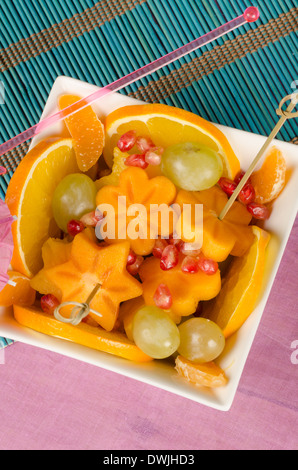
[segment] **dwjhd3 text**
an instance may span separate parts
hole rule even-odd
[[[174,465],[193,465],[195,462],[194,455],[174,454],[149,454],[143,457],[131,456],[116,456],[112,454],[103,458],[103,464],[108,465],[125,465],[134,468],[137,464],[158,465],[164,466],[168,467]]]

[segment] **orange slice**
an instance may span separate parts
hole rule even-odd
[[[14,305],[14,313],[15,319],[23,326],[27,327],[44,334],[68,340],[75,343],[97,350],[102,351],[137,362],[147,362],[152,361],[152,358],[143,353],[138,347],[123,334],[118,332],[108,332],[99,327],[96,327],[84,322],[76,326],[58,321],[51,315],[45,313],[36,307],[27,308]]]
[[[9,307],[15,304],[26,306],[30,306],[34,304],[36,296],[36,292],[30,285],[30,279],[17,272],[13,271],[8,271],[9,280],[16,284],[14,285],[7,284],[4,288],[0,293],[0,306],[5,307]]]
[[[261,168],[252,174],[251,179],[253,185],[256,192],[256,202],[262,204],[266,204],[276,199],[280,194],[284,188],[286,183],[286,161],[281,151],[277,147],[273,147],[267,156]]]
[[[223,370],[217,365],[213,362],[206,363],[200,364],[194,363],[181,356],[178,356],[175,361],[175,368],[180,376],[184,378],[189,382],[199,387],[203,387],[216,388],[224,386],[229,382]]]
[[[57,138],[43,141],[36,145],[23,159],[14,174],[9,184],[5,200],[12,214],[18,218],[12,225],[12,229],[14,244],[14,251],[12,261],[12,268],[28,277],[35,275],[43,267],[42,256],[42,246],[49,237],[59,238],[60,232],[53,217],[52,206],[52,197],[57,186],[66,175],[79,172],[72,139],[65,139]]]
[[[130,130],[136,130],[139,136],[150,137],[156,146],[166,147],[183,142],[198,142],[217,151],[223,160],[225,176],[234,179],[240,168],[240,163],[224,134],[214,125],[202,118],[190,112],[180,109],[162,104],[147,104],[143,105],[136,105],[123,107],[113,112],[107,116],[105,124],[106,136],[106,147],[104,151],[104,156],[108,165],[111,167],[113,159],[113,150],[117,143],[120,136]]]
[[[270,239],[269,233],[256,226],[253,226],[253,232],[255,236],[254,242],[250,248],[243,257],[234,258],[222,283],[222,288],[215,300],[208,304],[207,308],[203,311],[203,316],[215,322],[223,331],[225,338],[229,337],[241,327],[253,311],[259,296],[262,286],[267,245]]]
[[[78,166],[81,171],[86,172],[94,166],[98,161],[102,154],[105,141],[104,126],[91,106],[88,106],[83,109],[66,118],[65,121],[67,127],[74,141],[74,146],[76,154]],[[59,97],[59,108],[62,110],[82,99],[78,96],[65,94]]]

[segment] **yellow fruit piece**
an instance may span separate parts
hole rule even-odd
[[[111,168],[113,157],[113,150],[117,143],[119,138],[125,133],[131,130],[136,130],[139,136],[150,137],[156,146],[166,147],[183,142],[198,142],[211,148],[218,152],[222,159],[224,166],[224,176],[234,179],[236,175],[240,170],[240,163],[224,134],[213,124],[194,114],[184,110],[162,104],[147,104],[143,105],[136,105],[123,107],[111,113],[106,119],[105,125],[106,133],[106,146],[104,150],[104,157]]]
[[[32,277],[43,267],[42,254],[42,247],[47,239],[51,237],[59,237],[60,231],[54,219],[52,209],[52,197],[57,186],[64,177],[70,174],[79,172],[72,139],[53,138],[41,142],[34,147],[23,159],[12,177],[8,187],[5,200],[12,215],[18,218],[12,225],[12,229],[14,244],[14,251],[12,261],[13,269],[28,277]]]
[[[181,356],[178,356],[175,361],[175,368],[180,376],[187,380],[190,383],[199,387],[218,388],[224,386],[229,382],[223,370],[217,365],[213,362],[206,363],[202,364],[194,363]]]
[[[125,159],[130,155],[127,153],[122,152],[118,149],[120,148],[115,147],[114,152],[114,157],[113,162],[112,173],[108,175],[103,177],[96,181],[96,186],[98,191],[103,187],[108,185],[117,186],[119,185],[119,179],[120,175],[124,170],[128,168],[125,164]]]
[[[84,322],[76,326],[58,321],[51,315],[45,313],[36,307],[27,308],[19,306],[14,306],[14,315],[17,322],[24,326],[32,329],[41,333],[60,338],[97,350],[111,354],[136,362],[151,362],[152,358],[143,353],[134,343],[127,339],[125,335],[118,332],[108,332],[98,326],[96,327]]]
[[[36,296],[36,292],[30,285],[30,279],[17,272],[13,271],[8,271],[9,280],[16,284],[14,285],[7,284],[4,288],[0,293],[0,306],[5,307],[9,307],[15,304],[26,306],[30,306],[34,304]]]
[[[132,341],[134,341],[132,331],[133,319],[138,310],[144,306],[144,300],[142,296],[136,298],[122,303],[120,307],[119,314],[119,319],[124,328],[126,334],[128,338]]]
[[[281,151],[277,148],[273,147],[267,156],[261,168],[253,173],[251,177],[252,184],[254,187],[256,194],[256,202],[262,204],[268,204],[277,198],[285,187],[286,181],[286,174],[287,168],[285,159]]]
[[[230,265],[222,283],[222,288],[216,299],[208,304],[206,309],[204,309],[203,316],[215,322],[223,331],[225,338],[229,337],[238,330],[252,313],[261,291],[263,278],[266,255],[266,250],[270,237],[269,233],[257,226],[253,226],[253,232],[255,236],[254,243],[243,257],[234,258]]]
[[[74,145],[78,166],[81,171],[86,172],[92,168],[98,161],[102,154],[105,143],[105,139],[104,126],[91,106],[88,106],[83,109],[73,114],[65,119],[65,122],[70,134],[74,141]],[[66,94],[59,97],[59,108],[62,110],[82,99],[79,96]]]
[[[66,263],[70,258],[72,243],[70,243],[66,240],[62,240],[58,239],[50,238],[45,243],[42,248],[42,255],[44,266],[44,268],[50,268],[60,264]]]

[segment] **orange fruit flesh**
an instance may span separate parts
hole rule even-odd
[[[108,332],[99,327],[95,327],[83,322],[76,326],[58,321],[51,315],[45,313],[36,307],[25,307],[14,305],[14,315],[17,322],[24,326],[44,334],[68,340],[87,347],[114,355],[137,362],[148,362],[153,360],[144,353],[122,333],[114,332]]]
[[[230,178],[234,178],[240,169],[240,163],[224,134],[213,124],[194,114],[184,110],[162,104],[147,104],[143,105],[126,106],[111,113],[106,119],[105,125],[106,133],[106,146],[104,150],[104,157],[111,168],[113,160],[113,150],[117,145],[118,139],[125,133],[131,130],[136,130],[139,136],[150,137],[156,146],[166,147],[183,142],[198,142],[213,149],[219,153],[222,159],[224,167],[224,175]],[[136,148],[131,151],[135,153]]]
[[[252,174],[251,179],[253,185],[256,193],[256,202],[262,204],[268,204],[277,198],[285,187],[286,181],[286,173],[287,171],[286,162],[281,151],[277,148],[273,147],[267,156],[261,168]]]
[[[258,227],[254,226],[253,231],[255,235],[255,240],[253,244],[243,257],[233,259],[223,280],[222,284],[222,288],[218,296],[212,301],[207,304],[203,311],[203,317],[207,318],[215,322],[223,331],[225,338],[229,337],[241,327],[253,311],[261,290],[265,266],[266,254],[266,249],[270,238],[270,234]]]
[[[76,154],[78,166],[81,171],[85,172],[91,169],[98,161],[102,154],[105,141],[104,126],[90,105],[73,114],[65,119],[66,125],[74,141],[74,146]],[[62,110],[82,99],[78,96],[65,94],[59,98],[59,108]]]
[[[9,271],[8,274],[10,281],[13,281],[16,285],[14,286],[9,284],[8,283],[0,293],[0,306],[5,307],[9,307],[13,305],[13,304],[17,304],[26,306],[30,306],[34,304],[36,296],[36,292],[30,285],[30,279],[17,272],[13,271]]]
[[[175,361],[175,368],[179,375],[185,379],[190,383],[199,387],[217,388],[224,386],[229,382],[224,372],[218,365],[213,362],[199,364],[192,362],[181,356],[178,356]]]

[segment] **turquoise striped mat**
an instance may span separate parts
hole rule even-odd
[[[261,16],[257,23],[247,25],[127,88],[121,93],[150,102],[161,102],[194,112],[211,121],[232,127],[268,136],[276,121],[275,110],[283,97],[293,91],[293,87],[298,83],[298,0],[64,0],[0,0],[0,79],[5,89],[5,104],[0,105],[0,143],[5,141],[29,127],[38,121],[48,95],[57,76],[64,75],[103,86],[241,14],[250,5],[259,6]],[[0,159],[0,163],[10,170],[9,174],[0,179],[0,197],[4,198],[11,174],[27,151],[28,142]],[[281,140],[297,143],[298,132],[296,119],[287,122],[278,136]]]

